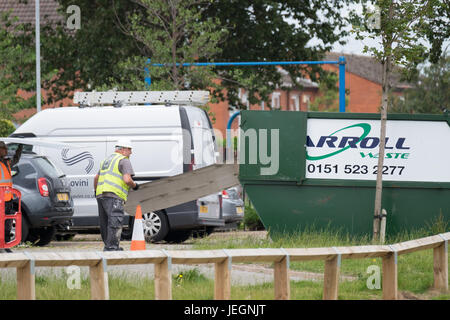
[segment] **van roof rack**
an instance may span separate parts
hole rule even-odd
[[[209,91],[108,91],[106,92],[74,92],[74,103],[78,104],[83,107],[89,106],[108,105],[113,105],[119,107],[123,105],[150,104],[174,104],[203,105],[209,102]]]

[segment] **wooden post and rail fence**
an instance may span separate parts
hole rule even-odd
[[[91,299],[109,299],[109,293],[107,267],[115,265],[150,264],[155,264],[154,272],[155,300],[172,300],[172,277],[171,268],[173,264],[215,264],[215,275],[214,298],[221,300],[231,299],[231,275],[232,263],[270,262],[274,263],[274,300],[290,299],[290,287],[289,266],[290,262],[297,261],[324,260],[325,264],[324,275],[323,299],[337,299],[339,282],[340,266],[342,259],[382,258],[382,293],[383,299],[398,299],[398,256],[404,254],[425,250],[433,249],[434,259],[434,288],[444,292],[448,291],[448,241],[450,237],[450,232],[446,233],[391,245],[378,245],[320,248],[279,248],[200,250],[157,250],[102,252],[32,252],[6,253],[0,254],[0,268],[17,268],[17,299],[35,299],[35,267],[89,266],[90,270]]]

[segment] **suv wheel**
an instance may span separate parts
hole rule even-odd
[[[35,245],[40,246],[44,246],[48,244],[52,241],[56,231],[55,227],[51,226],[53,227],[48,227],[39,229],[38,232],[39,237],[39,241],[35,243]]]
[[[22,223],[21,238],[22,236],[21,242],[24,243],[25,243],[27,238],[29,234],[29,225],[25,217],[25,216],[22,215]],[[15,221],[14,219],[11,229],[11,234],[10,232],[11,239],[16,237],[16,226]]]
[[[154,242],[163,240],[166,236],[169,230],[169,226],[168,223],[167,218],[164,212],[160,211],[154,211],[156,212],[151,212],[143,214],[143,223],[144,235],[146,242],[151,243],[149,242]]]

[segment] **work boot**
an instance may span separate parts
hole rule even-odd
[[[106,247],[102,250],[105,251],[123,251],[125,250],[121,247],[117,248],[106,248]]]

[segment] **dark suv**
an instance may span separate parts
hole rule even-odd
[[[53,238],[57,228],[60,229],[71,224],[71,218],[74,212],[73,203],[70,193],[70,187],[64,173],[51,162],[47,157],[31,153],[24,152],[21,157],[19,163],[12,168],[13,186],[21,192],[22,196],[21,200],[22,210],[22,242],[29,241],[36,245],[43,246],[49,243]]]

